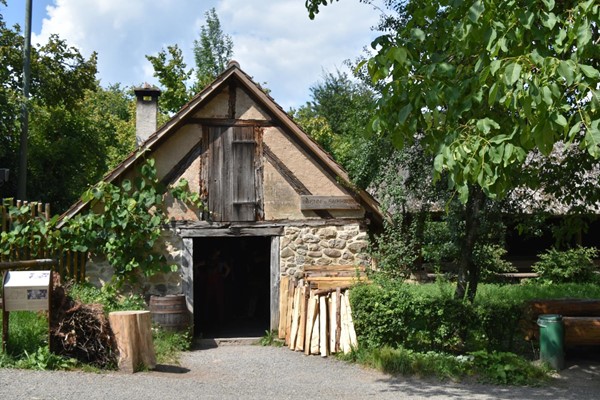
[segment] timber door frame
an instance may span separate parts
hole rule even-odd
[[[194,259],[194,238],[223,237],[240,238],[245,236],[258,237],[270,237],[270,264],[269,268],[270,282],[270,330],[274,330],[278,329],[279,323],[279,298],[280,276],[280,237],[284,232],[270,228],[256,228],[252,230],[253,234],[245,235],[239,231],[234,232],[230,229],[222,229],[216,232],[215,229],[207,230],[204,235],[202,230],[194,230],[188,233],[183,229],[181,234],[183,246],[181,265],[182,286],[183,294],[185,295],[187,307],[189,312],[194,316],[194,275],[193,271]],[[262,230],[264,234],[260,234]]]

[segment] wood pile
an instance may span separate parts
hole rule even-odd
[[[111,329],[101,304],[83,304],[74,300],[67,294],[67,290],[61,285],[59,279],[54,279],[54,284],[51,316],[50,349],[55,353],[76,359],[82,362],[94,365],[102,368],[116,364],[116,350]],[[58,274],[53,274],[54,278]]]
[[[346,265],[332,265],[328,266],[305,266],[304,268],[305,280],[310,287],[314,289],[324,289],[341,288],[346,289],[359,281],[367,281],[366,271],[364,266]]]
[[[349,353],[353,348],[357,348],[358,344],[353,322],[349,298],[349,287],[359,280],[366,280],[363,269],[358,271],[356,266],[338,266],[316,267],[311,266],[305,268],[305,278],[297,281],[288,277],[282,277],[280,284],[280,320],[278,335],[280,339],[285,339],[285,343],[291,350],[303,352],[308,355],[317,354],[324,357],[337,352]]]

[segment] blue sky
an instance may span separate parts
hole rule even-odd
[[[314,21],[310,20],[304,7],[305,0],[141,0],[33,0],[33,17],[32,26],[34,43],[44,43],[51,34],[57,34],[88,57],[93,50],[98,53],[99,78],[102,84],[119,83],[125,86],[134,86],[144,82],[156,84],[151,66],[144,56],[148,54],[155,54],[167,45],[178,44],[189,67],[193,67],[192,45],[205,21],[204,12],[215,7],[225,33],[232,36],[234,44],[234,57],[245,71],[260,83],[266,82],[275,100],[286,109],[300,106],[310,98],[309,87],[322,78],[323,71],[333,72],[337,69],[345,70],[343,60],[355,58],[378,35],[370,29],[377,23],[380,12],[356,0],[343,0],[324,8]],[[8,7],[0,6],[0,11],[8,25],[24,24],[25,0],[8,0]]]

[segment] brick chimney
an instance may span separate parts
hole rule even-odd
[[[137,99],[136,116],[136,146],[138,147],[147,140],[149,136],[155,132],[157,128],[158,98],[162,92],[157,88],[146,83],[141,87],[135,88],[134,91]]]

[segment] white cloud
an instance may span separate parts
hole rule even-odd
[[[378,13],[369,6],[353,0],[343,1],[323,8],[314,21],[310,21],[302,0],[217,0],[199,2],[188,0],[57,0],[49,6],[39,34],[34,36],[34,41],[43,42],[53,33],[57,33],[71,45],[77,46],[87,57],[93,51],[98,52],[99,76],[103,84],[120,82],[125,85],[134,85],[145,81],[156,83],[152,75],[152,69],[144,56],[157,53],[162,47],[177,43],[182,50],[188,66],[193,66],[192,46],[204,21],[204,14],[210,7],[215,6],[224,31],[232,36],[234,43],[234,58],[240,62],[242,68],[259,82],[267,82],[274,98],[285,108],[301,105],[309,96],[309,86],[321,78],[323,69],[330,71],[342,67],[343,60],[356,57],[364,46],[369,44],[375,34],[369,28],[377,23]]]

